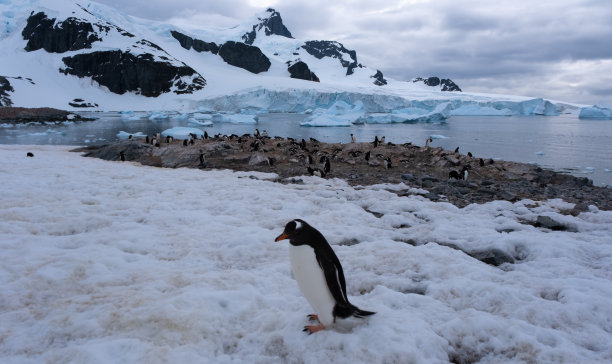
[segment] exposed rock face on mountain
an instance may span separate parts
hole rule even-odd
[[[73,51],[82,49],[91,48],[93,42],[102,40],[95,32],[91,23],[82,21],[73,17],[68,18],[63,21],[56,24],[56,18],[49,19],[45,13],[40,12],[30,16],[25,27],[22,32],[23,39],[28,40],[25,49],[27,51],[34,51],[40,49],[44,49],[48,52],[53,53],[63,53],[67,51]]]
[[[311,71],[306,63],[302,61],[298,61],[298,62],[291,64],[288,68],[289,73],[291,78],[293,78],[311,81],[320,82],[319,78]]]
[[[269,7],[266,11],[269,17],[259,18],[260,22],[257,24],[253,25],[252,30],[242,36],[242,40],[248,45],[252,45],[256,38],[257,32],[263,29],[266,36],[272,35],[276,35],[283,36],[289,38],[293,38],[290,32],[283,23],[280,13],[275,10]]]
[[[178,40],[182,47],[188,50],[193,49],[198,52],[210,52],[214,54],[218,54],[219,50],[219,46],[213,42],[207,42],[197,39],[188,36],[175,30],[171,30],[171,34],[174,38]]]
[[[376,74],[370,77],[375,79],[373,83],[378,86],[382,86],[387,84],[387,80],[385,79],[384,78],[383,73],[379,70],[377,70]]]
[[[270,68],[271,64],[270,60],[263,54],[261,50],[257,47],[234,41],[228,41],[221,46],[219,50],[219,54],[225,62],[231,65],[242,68],[256,74],[261,72],[265,72]]]
[[[452,80],[448,79],[441,79],[437,77],[433,77],[425,78],[418,77],[414,79],[413,78],[413,82],[422,82],[426,85],[435,87],[440,85],[441,91],[455,91],[462,92],[458,85],[453,82]]]
[[[13,92],[14,90],[7,78],[3,76],[0,76],[0,107],[12,106],[12,102],[10,98],[9,92]]]
[[[343,67],[347,68],[346,75],[350,75],[353,74],[355,68],[362,66],[357,63],[356,51],[346,49],[341,43],[333,41],[308,41],[301,47],[304,49],[310,54],[319,59],[325,57],[338,58]]]
[[[61,59],[67,67],[59,71],[65,74],[71,74],[80,77],[90,77],[101,85],[106,86],[111,92],[122,94],[128,91],[133,91],[142,95],[152,97],[158,96],[162,93],[173,91],[178,94],[189,93],[203,88],[206,83],[203,77],[190,67],[185,65],[178,67],[166,61],[158,61],[150,54],[133,55],[132,53],[115,50],[79,54]]]

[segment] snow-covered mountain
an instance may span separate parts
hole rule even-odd
[[[203,109],[226,110],[295,111],[321,107],[328,108],[341,100],[348,109],[369,113],[397,111],[398,115],[422,116],[434,112],[442,118],[452,114],[512,115],[517,114],[554,114],[575,108],[570,105],[532,98],[464,93],[453,81],[436,77],[416,78],[407,82],[385,78],[381,70],[360,64],[355,51],[336,41],[296,39],[283,22],[280,13],[273,9],[268,9],[239,25],[228,29],[182,29],[176,26],[125,15],[110,7],[93,2],[76,2],[68,0],[15,0],[0,3],[0,47],[4,50],[0,62],[0,104],[6,106],[48,106],[66,109],[83,108],[97,110],[158,110],[162,109],[186,111]],[[281,106],[271,97],[284,99],[285,105]],[[228,105],[225,96],[232,96],[233,103]],[[402,121],[404,116],[389,119]]]

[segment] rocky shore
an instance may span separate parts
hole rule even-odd
[[[341,178],[353,186],[403,182],[411,188],[392,190],[399,195],[420,194],[434,201],[447,201],[459,207],[496,200],[516,201],[531,198],[534,202],[557,198],[576,204],[573,210],[567,213],[575,214],[586,210],[590,204],[606,210],[612,209],[612,189],[594,186],[591,180],[543,169],[531,164],[485,159],[439,148],[421,147],[410,144],[397,145],[389,143],[324,143],[314,140],[300,140],[236,135],[184,140],[168,140],[164,138],[147,143],[145,139],[134,139],[97,147],[78,148],[74,151],[84,152],[85,156],[113,160],[135,161],[145,165],[174,168],[183,167],[206,169],[228,169],[240,171],[255,171],[276,173],[279,177],[278,181],[285,183],[301,183],[300,175],[321,174],[325,178]],[[464,168],[468,173],[467,179],[461,179]],[[325,168],[325,162],[329,160],[329,173]],[[456,172],[459,178],[448,178]]]
[[[79,115],[63,110],[45,107],[39,108],[9,107],[0,107],[0,122],[24,123],[33,122],[51,122],[74,121],[84,121],[91,120],[93,119],[84,118]]]

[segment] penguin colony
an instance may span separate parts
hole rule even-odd
[[[176,139],[171,136],[162,137],[159,133],[151,136],[145,136],[144,143],[157,148],[176,148],[177,144],[185,148],[183,153],[193,155],[192,159],[173,166],[190,166],[198,168],[227,168],[226,165],[216,165],[213,157],[226,157],[230,162],[229,168],[246,170],[275,171],[261,167],[274,167],[277,162],[287,162],[294,165],[291,175],[309,175],[324,178],[340,176],[333,173],[339,168],[344,172],[352,166],[367,165],[375,172],[377,168],[401,172],[402,168],[423,161],[418,161],[419,152],[438,154],[441,175],[446,173],[449,180],[467,180],[468,172],[471,168],[470,162],[483,167],[486,163],[481,159],[473,159],[470,152],[467,158],[459,154],[459,147],[453,153],[437,148],[431,147],[432,138],[425,139],[425,146],[421,147],[406,143],[398,145],[386,141],[385,136],[375,136],[372,142],[357,142],[354,135],[350,133],[350,142],[346,144],[332,144],[322,143],[313,138],[295,140],[294,138],[270,137],[266,131],[261,132],[256,128],[253,134],[209,135],[207,131],[201,136],[191,133],[186,139]],[[134,159],[125,148],[118,156],[120,160]],[[142,141],[130,134],[129,142]],[[194,145],[198,147],[195,151],[189,147]],[[444,159],[454,154],[454,158]],[[248,157],[256,154],[257,158]],[[493,164],[492,159],[487,164]],[[242,153],[243,157],[236,156]],[[241,164],[246,168],[241,168]]]
[[[342,266],[338,258],[324,236],[316,229],[301,219],[295,219],[286,224],[284,231],[274,240],[278,242],[285,239],[289,239],[289,254],[292,271],[302,293],[316,313],[307,316],[318,324],[305,326],[303,331],[312,334],[332,325],[339,319],[343,319],[351,317],[364,318],[375,313],[370,311],[362,310],[349,302],[346,289],[346,282]]]

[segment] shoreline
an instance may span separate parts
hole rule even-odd
[[[326,157],[330,163],[330,171],[322,178],[339,178],[354,186],[390,183],[394,184],[403,183],[409,187],[405,190],[391,190],[399,196],[414,194],[414,188],[425,190],[421,195],[433,201],[447,201],[461,208],[473,203],[482,203],[498,200],[516,201],[526,199],[537,201],[559,198],[576,205],[572,214],[587,210],[590,204],[604,210],[612,210],[612,188],[594,186],[590,179],[544,169],[530,164],[473,157],[440,148],[421,147],[410,144],[381,143],[375,147],[373,143],[325,143],[314,140],[304,141],[278,137],[230,136],[219,136],[206,139],[194,139],[185,146],[183,140],[175,140],[168,143],[164,139],[156,146],[139,139],[115,142],[107,145],[78,148],[72,151],[84,152],[84,156],[120,161],[122,157],[126,160],[152,166],[173,168],[226,169],[238,171],[254,171],[278,174],[278,183],[302,183],[299,177],[309,174],[309,169],[323,173]],[[448,178],[451,171],[459,172],[469,164],[467,180]],[[307,164],[308,156],[312,157],[312,164]]]
[[[33,108],[17,107],[8,107],[0,107],[0,122],[19,123],[42,122],[53,122],[76,121],[90,121],[96,119],[82,117],[76,113],[48,107]]]

